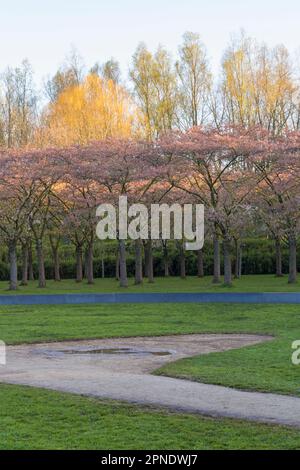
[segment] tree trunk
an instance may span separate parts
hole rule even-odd
[[[86,247],[83,254],[83,277],[87,279],[88,277],[88,250]]]
[[[9,290],[17,290],[18,286],[18,282],[17,263],[16,244],[16,240],[10,240],[8,246],[9,257],[10,269],[10,273]]]
[[[59,249],[60,237],[55,238],[50,233],[49,238],[50,244],[52,252],[54,267],[54,281],[60,282],[59,281],[61,280],[60,271],[59,253]]]
[[[181,241],[179,246],[180,264],[180,278],[182,279],[186,279],[186,271],[185,256],[184,243],[182,242]]]
[[[232,268],[231,264],[230,247],[230,240],[226,237],[223,242],[224,256],[224,285],[227,286],[231,286],[232,284]]]
[[[148,241],[144,242],[144,251],[145,267],[145,277],[149,278],[148,277],[148,272],[149,262]]]
[[[241,277],[240,272],[240,245],[239,241],[235,239],[234,244],[235,242],[235,264],[234,277],[237,279]]]
[[[115,277],[118,282],[120,279],[120,261],[119,246],[118,249],[116,256],[115,274]]]
[[[94,284],[94,275],[93,270],[94,272],[93,265],[93,241],[90,241],[87,248],[87,254],[86,252],[87,257],[86,261],[87,265],[87,269],[86,273],[87,281],[88,284]]]
[[[281,277],[283,276],[282,271],[282,258],[281,247],[280,238],[276,238],[275,241],[275,247],[276,265],[276,277]]]
[[[203,256],[203,250],[201,249],[197,251],[197,275],[199,278],[203,278],[204,276]]]
[[[289,238],[289,273],[288,282],[291,283],[296,283],[297,279],[297,246],[296,239],[294,235],[290,235]]]
[[[167,277],[169,276],[169,259],[168,248],[167,241],[165,240],[162,241],[163,247],[163,252],[164,270],[164,276]]]
[[[122,287],[127,288],[128,286],[127,272],[126,257],[126,249],[125,240],[119,240],[119,246],[120,266],[120,287]]]
[[[34,281],[33,261],[32,246],[32,244],[30,240],[28,247],[28,273],[29,281]]]
[[[76,246],[76,281],[77,283],[82,282],[83,276],[82,254],[82,246],[83,245],[79,244],[77,245]]]
[[[139,239],[135,240],[135,284],[137,285],[142,284],[143,280],[142,263],[142,246],[141,241],[142,240]]]
[[[239,270],[238,275],[240,279],[242,275],[242,262],[243,254],[243,250],[242,246],[240,246],[239,251]]]
[[[105,266],[104,259],[102,256],[101,263],[101,278],[104,279],[105,277]]]
[[[59,257],[58,248],[55,248],[54,253],[53,251],[54,269],[54,280],[58,282],[61,281],[60,270],[60,266]]]
[[[213,281],[213,283],[219,283],[221,282],[220,275],[220,251],[219,240],[217,236],[218,235],[215,235],[213,241],[213,246],[214,262]]]
[[[37,239],[39,240],[36,240],[36,247],[38,266],[38,287],[41,288],[45,288],[46,286],[45,266],[44,263],[43,244],[41,239]]]
[[[146,270],[149,284],[154,282],[153,257],[152,244],[152,241],[153,240],[149,239],[146,244]]]
[[[25,286],[29,285],[28,284],[28,243],[26,242],[24,243],[22,243],[22,280],[20,284],[20,285]]]

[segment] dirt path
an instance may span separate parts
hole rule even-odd
[[[7,366],[0,366],[0,382],[27,385],[99,397],[150,405],[156,405],[214,416],[226,416],[244,419],[292,425],[300,427],[300,398],[252,392],[244,392],[220,386],[210,385],[152,375],[151,372],[167,362],[190,356],[237,348],[269,340],[268,336],[228,334],[206,334],[202,335],[188,335],[136,338],[74,341],[32,345],[10,346],[7,351]]]

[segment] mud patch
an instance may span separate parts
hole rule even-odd
[[[44,349],[36,350],[34,354],[41,354],[52,357],[51,356],[76,355],[125,355],[148,356],[167,356],[172,355],[172,351],[164,350],[159,351],[155,350],[149,350],[134,348],[120,347],[118,348],[92,348],[86,349],[80,348],[57,350],[48,350]]]

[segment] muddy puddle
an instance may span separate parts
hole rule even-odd
[[[41,354],[54,357],[68,355],[123,355],[134,356],[132,355],[141,356],[167,356],[172,354],[172,352],[165,350],[158,351],[156,350],[144,350],[144,349],[120,347],[121,348],[90,348],[86,349],[80,348],[65,349],[59,350],[36,350],[34,354]]]

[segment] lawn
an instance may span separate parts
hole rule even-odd
[[[94,285],[88,285],[86,281],[77,284],[74,280],[63,280],[59,282],[48,280],[47,287],[42,289],[37,287],[37,281],[33,281],[29,282],[28,286],[19,286],[18,291],[8,291],[8,283],[5,281],[0,281],[0,294],[48,294],[71,293],[86,293],[137,292],[296,292],[300,291],[300,284],[288,284],[288,276],[277,278],[273,275],[246,275],[239,279],[234,279],[232,287],[226,287],[221,283],[216,285],[212,283],[212,276],[207,276],[203,278],[193,277],[188,277],[184,280],[178,277],[156,278],[154,283],[149,283],[146,278],[142,285],[134,286],[134,279],[129,279],[129,287],[124,289],[119,287],[119,282],[112,278],[102,279],[95,279]]]
[[[300,449],[300,438],[299,431],[287,427],[264,425],[228,419],[214,419],[165,411],[108,401],[104,401],[67,394],[18,386],[0,385],[0,401],[6,405],[0,408],[0,449],[119,449],[162,450],[181,449],[196,450],[209,449]]]
[[[96,304],[92,305],[36,306],[0,306],[0,339],[10,344],[29,342],[55,341],[67,339],[74,339],[195,333],[260,333],[274,335],[274,340],[260,345],[219,353],[215,353],[182,360],[167,365],[157,373],[217,384],[221,384],[244,389],[300,395],[300,368],[291,363],[291,343],[300,338],[300,308],[296,305],[230,304],[125,304],[113,305]]]
[[[273,341],[236,350],[184,359],[165,366],[155,373],[252,390],[300,395],[300,368],[291,364],[291,342],[300,338],[300,310],[298,305],[227,304],[139,304],[38,306],[0,306],[0,338],[10,344],[71,339],[198,333],[260,333],[274,335]],[[0,448],[57,448],[150,449],[187,449],[300,448],[300,431],[295,430],[224,419],[220,420],[144,408],[23,387],[0,385],[0,399],[5,406],[0,407],[1,430],[0,435]]]

